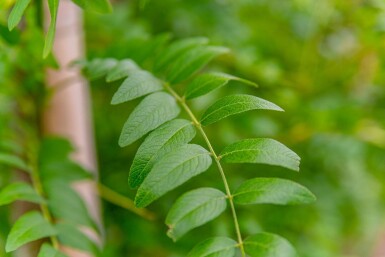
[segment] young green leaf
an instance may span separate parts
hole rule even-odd
[[[113,68],[117,65],[118,61],[114,59],[110,58],[106,58],[108,59],[95,59],[88,63],[87,68],[87,75],[91,81],[92,80],[105,76],[112,68]]]
[[[212,161],[208,151],[199,145],[188,144],[175,149],[166,155],[156,163],[139,188],[135,200],[136,207],[145,207],[169,191],[177,187],[193,177],[207,170],[211,166]]]
[[[43,58],[46,58],[51,51],[53,46],[56,28],[57,13],[58,11],[59,4],[59,0],[48,0],[48,4],[50,13],[51,19],[48,31],[46,36],[45,43],[43,51]]]
[[[157,58],[155,63],[154,68],[155,71],[164,70],[169,66],[172,61],[173,61],[182,54],[192,48],[201,45],[203,45],[208,43],[208,39],[199,37],[200,38],[189,38],[176,41],[171,44],[168,48],[163,51],[161,55]]]
[[[230,80],[234,80],[253,86],[257,86],[256,84],[250,81],[230,75],[223,73],[212,72],[214,73],[205,73],[196,77],[191,83],[187,86],[185,96],[186,99],[192,99],[206,94],[214,90],[227,84]]]
[[[110,2],[108,1],[110,0],[72,0],[73,2],[82,8],[87,11],[92,11],[102,13],[108,13],[112,12],[112,7]]]
[[[200,243],[193,248],[187,256],[188,257],[234,257],[235,255],[235,249],[237,246],[237,242],[232,239],[225,237],[216,237],[214,238],[210,238]]]
[[[166,219],[166,223],[169,228],[167,235],[175,241],[192,229],[202,225],[214,219],[222,213],[226,208],[226,196],[222,191],[212,188],[198,188],[200,189],[193,190],[182,195],[174,204],[168,214]]]
[[[21,159],[17,156],[10,154],[0,153],[0,164],[2,164],[13,167],[14,168],[19,169],[28,173],[30,173],[30,169],[26,163]]]
[[[196,133],[194,127],[190,121],[179,119],[175,119],[164,124],[149,134],[148,136],[139,148],[134,158],[133,163],[130,169],[129,184],[132,188],[136,188],[141,184],[156,162],[166,154],[178,147],[188,143],[193,139]]]
[[[38,195],[34,189],[28,184],[21,182],[16,182],[5,187],[0,193],[0,206],[12,203],[13,202],[18,200],[22,201],[26,201],[34,203],[44,203],[45,201],[42,197]]]
[[[134,61],[130,60],[121,60],[115,66],[110,69],[107,75],[106,80],[108,82],[112,82],[126,77],[129,76],[130,72],[137,70],[139,70],[139,68],[137,64]]]
[[[167,76],[167,80],[172,83],[175,84],[188,79],[192,75],[197,72],[211,61],[212,59],[229,51],[228,49],[223,47],[209,46],[204,46],[200,47],[197,47],[187,51],[176,59],[171,68]]]
[[[80,231],[77,226],[71,224],[65,223],[59,223],[55,225],[58,232],[58,237],[60,244],[84,251],[96,254],[92,256],[99,256],[98,253],[100,252],[98,248],[94,242]]]
[[[54,248],[48,243],[44,243],[40,249],[40,250],[37,257],[68,257]]]
[[[6,243],[6,252],[10,252],[16,250],[21,246],[27,243],[40,239],[51,236],[56,235],[56,231],[48,221],[44,219],[42,215],[39,212],[33,211],[23,215],[23,216],[18,219],[12,228],[10,233],[8,236]]]
[[[254,139],[247,139],[236,142],[224,148],[219,157],[225,162],[230,163],[259,163],[280,166],[296,171],[299,171],[300,157],[294,152],[276,140],[264,138],[256,138]]]
[[[145,97],[139,105],[133,111],[124,125],[122,132],[119,139],[119,145],[122,147],[126,146],[132,143],[164,123],[175,118],[179,114],[180,110],[174,98],[170,95],[166,93],[162,92],[157,92]]]
[[[259,233],[249,237],[244,240],[244,247],[247,254],[251,257],[296,257],[297,255],[295,250],[287,240],[279,236],[273,234],[267,233]]]
[[[316,198],[308,189],[301,185],[292,181],[283,179],[275,178],[256,178],[245,181],[233,194],[234,202],[238,204],[266,204],[289,205],[306,204],[314,202]]]
[[[8,27],[10,31],[14,29],[19,23],[27,7],[31,1],[32,0],[17,0],[14,7],[11,12],[8,19]]]
[[[124,81],[112,98],[111,104],[115,105],[129,101],[148,94],[158,91],[162,90],[163,88],[161,81],[159,80],[150,73],[146,71],[140,70],[135,71],[137,72],[131,72],[130,76],[124,80]]]
[[[232,115],[244,112],[251,110],[261,109],[268,110],[283,111],[280,107],[266,100],[250,95],[239,94],[237,95],[231,95],[224,97],[216,102],[207,109],[203,115],[201,121],[202,125],[206,126]]]

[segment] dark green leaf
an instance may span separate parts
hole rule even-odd
[[[26,163],[21,159],[18,157],[14,155],[2,153],[0,153],[0,164],[2,164],[7,165],[20,170],[23,171],[30,173],[30,169]]]
[[[198,188],[200,189],[193,190],[184,194],[176,201],[167,215],[166,222],[169,228],[167,235],[175,241],[192,229],[202,225],[212,220],[221,214],[226,208],[226,196],[222,191],[212,188]]]
[[[28,184],[22,182],[18,182],[9,185],[2,189],[0,193],[0,206],[12,203],[13,202],[18,200],[21,201],[26,201],[36,203],[44,203],[45,201],[42,197],[38,195],[34,189]]]
[[[74,225],[66,223],[60,223],[56,225],[56,228],[58,232],[58,237],[60,244],[84,251],[85,251],[89,253],[93,253],[97,256],[98,256],[99,250],[97,246],[96,247],[96,243],[89,239],[89,237],[85,235]]]
[[[297,255],[295,250],[286,239],[276,235],[268,233],[260,233],[249,237],[244,240],[244,247],[247,254],[251,257],[296,257]]]
[[[161,81],[159,80],[150,73],[142,70],[138,70],[137,72],[132,72],[128,78],[127,77],[114,95],[111,102],[114,105],[126,102],[148,94],[158,91],[162,90],[163,88]]]
[[[82,8],[87,11],[92,11],[102,13],[108,13],[112,12],[112,7],[109,1],[110,0],[72,0],[73,2]]]
[[[178,119],[167,122],[152,132],[145,140],[139,148],[134,158],[133,163],[130,169],[129,183],[132,188],[135,188],[139,186],[150,171],[155,163],[167,153],[182,145],[186,144],[192,140],[196,133],[194,127],[190,121]]]
[[[56,235],[56,231],[51,224],[47,222],[39,212],[33,211],[23,215],[23,216],[18,219],[12,228],[10,233],[8,236],[6,244],[6,252],[10,252],[16,250],[21,246],[27,243],[40,239],[51,236]]]
[[[234,257],[235,255],[235,249],[237,246],[237,242],[232,239],[225,237],[214,237],[216,238],[211,238],[204,241],[195,246],[190,252],[187,257]]]
[[[288,205],[305,204],[314,202],[316,198],[308,189],[301,185],[296,183],[289,180],[282,179],[276,178],[256,178],[249,180],[245,181],[233,194],[234,202],[238,204],[269,204]]]
[[[59,0],[48,0],[48,4],[50,13],[51,19],[48,31],[46,36],[44,48],[43,53],[43,57],[46,58],[51,51],[53,46],[56,28],[57,12],[58,12]]]
[[[13,30],[19,23],[27,7],[31,1],[32,0],[17,0],[15,5],[10,14],[8,20],[8,26],[9,30]]]
[[[229,116],[251,110],[261,109],[268,110],[283,111],[280,107],[270,102],[260,98],[250,95],[238,94],[240,95],[233,95],[227,96],[219,100],[209,107],[203,115],[201,122],[203,126],[209,125]]]
[[[144,98],[140,104],[133,111],[124,125],[121,135],[119,139],[119,145],[122,147],[126,146],[132,143],[164,123],[174,118],[179,114],[180,110],[174,98],[170,95],[166,93],[162,92],[156,92]]]
[[[259,138],[254,139],[247,139],[236,142],[224,148],[220,155],[221,160],[228,163],[258,163],[281,166],[292,170],[299,171],[300,157],[294,152],[279,142],[275,140],[271,139]]]
[[[68,257],[54,248],[49,244],[48,243],[44,243],[40,249],[39,253],[37,257]]]
[[[107,82],[111,82],[127,77],[132,71],[139,70],[139,68],[137,64],[134,61],[130,60],[122,60],[118,62],[117,65],[111,68],[108,73],[106,79]]]
[[[214,90],[227,84],[231,80],[235,80],[247,84],[254,86],[258,86],[256,84],[250,81],[243,79],[230,75],[223,73],[204,73],[204,74],[197,76],[187,87],[185,95],[186,99],[192,99],[206,94]]]
[[[156,163],[139,188],[135,200],[136,207],[145,207],[169,191],[177,187],[193,177],[203,172],[208,169],[212,162],[209,152],[205,149],[198,145],[189,144],[180,147],[169,153]]]

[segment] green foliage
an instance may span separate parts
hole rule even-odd
[[[213,256],[222,257],[233,257],[235,254],[235,249],[237,246],[237,242],[232,239],[224,237],[218,237],[214,238],[211,238],[204,241],[195,246],[188,255],[188,257],[209,257]]]
[[[3,164],[10,166],[13,168],[16,168],[22,171],[29,172],[30,172],[30,169],[26,163],[21,159],[17,156],[11,154],[5,153],[0,153],[0,163]]]
[[[276,235],[268,233],[258,233],[260,234],[253,235],[245,239],[244,243],[246,252],[250,257],[296,257],[297,255],[293,247],[289,243],[288,241]]]
[[[48,3],[50,14],[51,19],[47,34],[46,36],[45,43],[43,51],[43,58],[46,58],[51,51],[53,46],[56,28],[57,15],[59,6],[59,0],[48,0]]]
[[[33,188],[33,187],[26,183],[21,182],[17,182],[7,186],[0,191],[0,206],[10,204],[17,200],[26,201],[41,204],[45,202],[45,200],[39,195],[37,193]]]
[[[31,1],[32,0],[18,0],[15,5],[12,11],[9,16],[8,21],[8,26],[9,30],[13,30],[18,24],[22,18],[23,14]]]
[[[65,257],[67,256],[63,254],[56,249],[51,246],[50,244],[46,243],[44,243],[41,248],[37,257]]]

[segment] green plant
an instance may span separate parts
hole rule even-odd
[[[242,94],[226,96],[213,103],[203,114],[199,120],[189,104],[190,100],[207,94],[216,89],[226,85],[231,79],[253,86],[252,82],[223,73],[198,73],[215,57],[228,52],[226,48],[207,45],[208,41],[204,38],[190,38],[173,42],[165,47],[153,60],[144,63],[149,66],[149,70],[144,70],[131,60],[99,59],[84,63],[89,77],[93,79],[106,76],[107,83],[125,79],[111,100],[111,104],[120,104],[141,97],[146,96],[130,115],[124,125],[119,141],[121,147],[128,146],[149,133],[137,152],[130,169],[129,180],[130,187],[138,189],[135,199],[136,206],[144,208],[160,197],[193,177],[202,173],[209,168],[214,160],[222,180],[225,192],[214,188],[199,188],[185,193],[175,202],[167,216],[166,223],[169,228],[167,235],[176,241],[190,230],[216,218],[229,206],[233,217],[236,240],[224,237],[210,238],[200,243],[189,253],[189,257],[208,256],[234,256],[237,248],[243,256],[295,256],[295,252],[286,239],[270,233],[260,233],[244,239],[240,230],[236,209],[236,204],[276,204],[283,205],[309,203],[315,201],[315,196],[304,187],[291,181],[277,178],[256,178],[246,181],[232,193],[222,163],[260,163],[279,166],[298,171],[300,158],[292,151],[282,144],[272,139],[262,138],[248,139],[236,142],[226,147],[219,153],[215,150],[204,128],[229,116],[252,110],[264,110],[283,111],[277,105],[255,96]],[[189,143],[195,137],[196,131],[201,135],[208,149],[196,144]],[[182,108],[189,120],[178,118]],[[161,48],[166,40],[159,40]]]

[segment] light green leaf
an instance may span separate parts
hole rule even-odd
[[[167,48],[163,51],[161,55],[157,58],[155,63],[154,68],[155,71],[164,70],[168,67],[168,65],[183,53],[192,48],[201,45],[206,44],[208,43],[208,39],[199,37],[200,38],[190,38],[179,40],[174,42]]]
[[[32,0],[17,0],[14,7],[11,12],[8,19],[8,27],[10,31],[14,29],[19,23],[27,7],[31,1]]]
[[[44,243],[40,249],[39,253],[37,257],[68,257],[54,248],[48,243]]]
[[[209,168],[212,162],[211,158],[208,151],[199,145],[188,144],[175,149],[175,150],[167,154],[160,160],[156,163],[139,188],[135,200],[136,207],[145,207],[169,191],[177,187],[193,177],[203,172]]]
[[[0,153],[0,164],[2,164],[7,165],[20,170],[23,171],[30,173],[30,169],[26,163],[21,159],[17,156],[10,154]]]
[[[214,90],[227,84],[230,80],[234,80],[253,86],[257,87],[257,85],[250,81],[230,75],[229,74],[213,72],[214,73],[205,73],[196,77],[187,87],[185,95],[186,99],[192,99],[206,94]]]
[[[88,63],[87,68],[87,76],[88,76],[90,80],[92,80],[105,76],[112,69],[118,64],[118,61],[114,59],[110,58],[105,58],[107,59],[95,59]]]
[[[222,98],[209,107],[203,115],[201,121],[202,125],[206,126],[232,115],[244,112],[251,110],[261,109],[268,110],[283,111],[280,107],[266,100],[250,95],[239,94],[237,95],[230,95]]]
[[[287,168],[292,170],[299,171],[300,157],[294,152],[276,140],[264,138],[258,138],[254,139],[247,139],[236,142],[224,148],[220,155],[221,160],[228,163],[259,163],[280,166]]]
[[[178,119],[167,122],[152,132],[145,140],[139,148],[134,158],[133,163],[130,169],[129,184],[132,188],[136,188],[141,184],[156,162],[166,154],[171,151],[180,146],[186,144],[192,140],[196,133],[194,127],[190,121]]]
[[[132,72],[128,78],[127,77],[114,95],[111,102],[114,105],[126,102],[148,94],[158,91],[162,90],[163,88],[161,81],[159,80],[150,73],[142,70],[138,70],[137,72]]]
[[[214,238],[210,238],[200,243],[193,248],[187,256],[188,257],[234,257],[235,255],[235,249],[237,246],[237,242],[232,239],[225,237],[216,237]]]
[[[180,110],[174,98],[170,95],[166,93],[162,92],[156,92],[144,98],[140,104],[133,111],[124,125],[122,132],[119,139],[119,145],[122,147],[126,146],[132,143],[164,123],[175,118],[179,114]]]
[[[0,193],[0,206],[12,203],[13,202],[18,200],[21,201],[26,201],[36,203],[44,203],[45,201],[42,197],[38,195],[34,189],[28,184],[20,182],[19,182],[8,185],[3,189],[2,189]]]
[[[57,13],[58,11],[59,4],[59,0],[48,0],[48,4],[50,13],[51,19],[48,31],[46,36],[45,43],[43,51],[43,58],[46,58],[51,51],[53,46],[56,28]]]
[[[188,79],[192,75],[197,72],[211,61],[212,59],[229,51],[228,49],[223,47],[209,46],[203,46],[201,47],[197,47],[187,51],[175,60],[167,76],[167,80],[174,84],[175,84]]]
[[[87,11],[92,11],[102,13],[108,13],[112,12],[112,7],[110,2],[108,1],[110,0],[72,0],[73,2],[82,8]]]
[[[130,60],[122,60],[118,62],[117,65],[111,68],[108,73],[106,79],[107,82],[111,82],[127,77],[132,71],[139,70],[139,68],[137,64],[134,61]]]
[[[175,241],[192,229],[200,226],[214,219],[222,213],[226,208],[226,196],[222,191],[212,188],[198,188],[200,189],[193,190],[182,195],[174,204],[168,214],[166,219],[166,223],[169,228],[167,235]]]
[[[99,256],[98,254],[100,251],[97,246],[96,243],[92,241],[89,237],[85,235],[74,225],[66,223],[59,223],[55,225],[58,232],[58,237],[60,244],[71,247],[72,248],[95,254],[95,256]]]
[[[247,254],[251,257],[296,257],[297,255],[295,250],[287,240],[279,236],[273,234],[267,233],[259,233],[249,237],[244,240],[244,247]]]
[[[289,205],[306,204],[314,202],[316,198],[308,189],[301,185],[292,181],[283,179],[275,178],[256,178],[245,181],[233,194],[234,202],[238,204],[266,204]]]
[[[51,236],[56,235],[56,231],[49,222],[45,220],[39,212],[33,211],[23,215],[23,216],[18,219],[12,228],[10,233],[8,236],[6,243],[6,252],[10,252],[16,250],[21,246],[27,243],[40,239]]]

